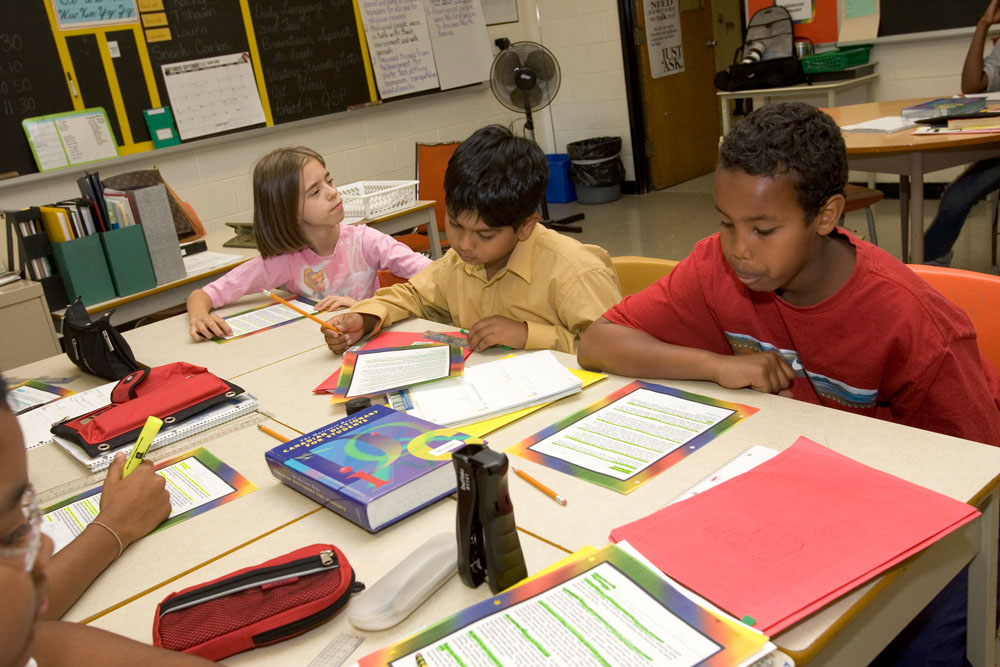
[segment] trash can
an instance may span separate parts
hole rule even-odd
[[[550,203],[564,203],[576,201],[576,193],[573,182],[569,180],[569,172],[570,162],[568,154],[562,153],[546,154],[549,167],[549,179],[545,193],[546,201]]]
[[[621,184],[624,179],[625,171],[620,155],[622,141],[620,137],[598,137],[574,142],[567,144],[567,151],[570,161],[569,178],[576,186],[577,200],[582,204],[594,204],[611,202],[621,198]]]

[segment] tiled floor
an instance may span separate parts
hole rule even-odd
[[[584,242],[603,246],[612,255],[641,255],[680,259],[687,255],[697,241],[717,231],[719,219],[714,207],[712,194],[713,180],[710,174],[670,188],[641,195],[627,195],[609,204],[583,205],[576,203],[550,205],[550,215],[555,219],[577,211],[585,213],[586,217],[580,224],[584,233],[574,236]],[[990,269],[991,240],[990,202],[983,201],[974,208],[954,248],[953,267],[981,271]],[[885,199],[874,207],[879,245],[897,257],[901,254],[899,203],[898,199]],[[848,213],[846,227],[863,238],[867,238],[867,225],[864,211]],[[929,226],[937,209],[938,200],[926,200],[925,205],[925,225]]]

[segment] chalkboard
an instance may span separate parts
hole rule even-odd
[[[249,47],[241,10],[238,2],[219,2],[215,0],[162,0],[170,35],[170,40],[148,42],[147,46],[160,99],[162,105],[170,105],[169,96],[164,83],[162,65],[231,54],[249,52]]]
[[[944,3],[940,0],[880,0],[880,11],[879,37],[958,28],[972,28],[982,16],[988,4],[988,0],[948,0]]]
[[[44,6],[41,2],[23,2],[14,10],[4,10],[3,24],[0,28],[0,134],[3,138],[4,149],[0,158],[0,172],[16,171],[20,174],[33,173],[37,171],[31,151],[20,122],[24,118],[71,110],[73,106],[65,75],[60,64],[54,40],[50,30]]]
[[[20,122],[25,118],[92,107],[104,108],[121,153],[132,153],[153,148],[142,110],[171,105],[175,119],[180,118],[164,81],[163,66],[174,66],[168,78],[190,129],[193,116],[210,121],[189,132],[190,139],[230,132],[331,114],[378,98],[356,0],[161,0],[132,2],[128,0],[59,0],[60,15],[74,27],[63,31],[46,9],[50,0],[20,0],[17,11],[6,12],[0,32],[0,124],[6,150],[0,152],[0,172],[33,173],[37,170]],[[452,66],[456,51],[469,62],[476,47],[483,46],[485,64],[455,73],[441,69],[428,87],[436,90],[469,84],[460,76],[486,76],[491,55],[485,35],[457,35],[426,50],[439,49]],[[234,122],[212,123],[221,110],[241,110],[259,92],[263,114],[252,109]],[[128,9],[127,22],[102,23],[100,18],[114,7],[116,17]],[[385,5],[407,4],[423,10],[423,0],[384,0]],[[454,0],[435,0],[437,10],[449,9]],[[466,52],[461,49],[468,40],[481,40]],[[465,0],[458,0],[453,11],[460,11]],[[176,67],[189,61],[199,61],[189,66]]]
[[[370,101],[367,77],[359,40],[353,0],[250,0],[250,12],[274,122],[281,123],[345,110],[349,105]]]

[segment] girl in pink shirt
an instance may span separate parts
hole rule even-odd
[[[187,299],[191,338],[197,342],[232,335],[232,330],[222,317],[211,312],[250,293],[282,286],[287,291],[317,300],[316,311],[331,310],[352,305],[358,300],[372,296],[378,287],[377,270],[387,270],[405,279],[413,276],[431,261],[390,236],[363,225],[345,225],[342,200],[320,155],[307,147],[280,148],[263,157],[254,168],[254,209],[253,230],[261,256],[244,263],[203,288],[194,290]]]

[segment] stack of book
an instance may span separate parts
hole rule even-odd
[[[161,184],[127,190],[104,189],[97,173],[88,173],[77,180],[82,197],[66,199],[55,204],[6,213],[8,227],[14,231],[18,239],[22,267],[28,277],[42,282],[50,308],[57,309],[79,297],[88,305],[150,289],[157,285],[181,279],[186,275],[166,188]],[[49,289],[44,282],[49,277],[61,283],[62,290]]]
[[[941,98],[903,108],[900,113],[903,118],[911,120],[917,120],[947,116],[966,115],[979,112],[986,106],[987,100],[983,98],[952,97],[954,98]]]

